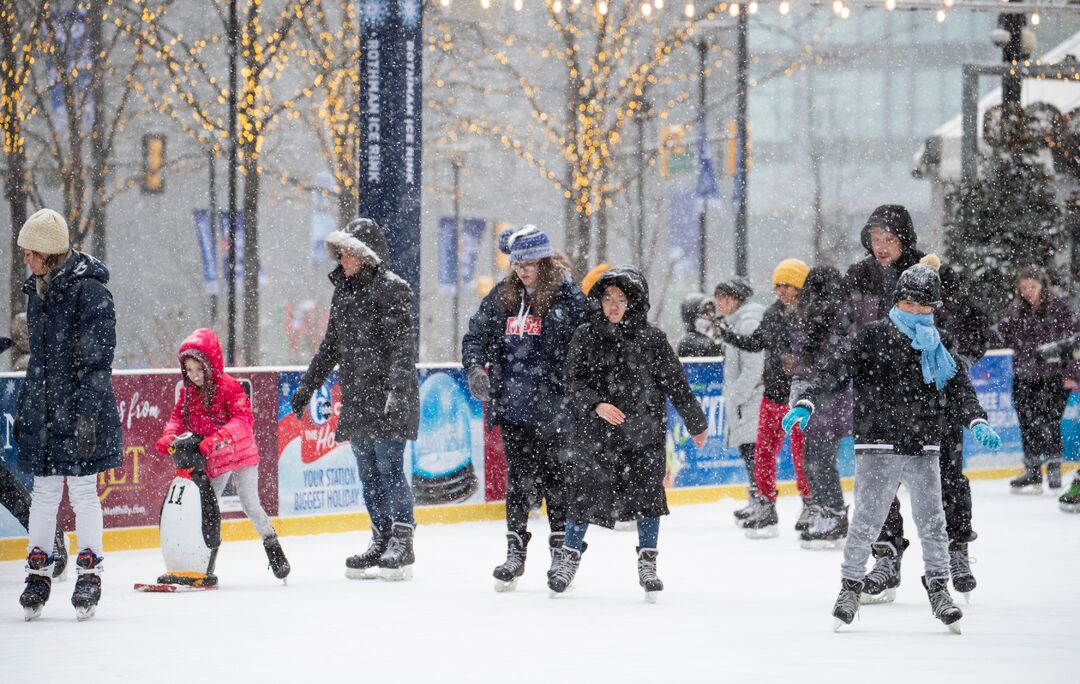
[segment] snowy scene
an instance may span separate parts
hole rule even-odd
[[[1068,679],[1080,625],[1069,591],[1080,502],[1080,8],[1076,0],[136,0],[0,0],[0,112],[7,296],[0,298],[0,641],[0,679],[146,679],[324,678],[342,671],[419,680],[704,680],[728,675],[765,681]],[[192,633],[202,635],[201,663],[175,657]],[[550,640],[536,664],[521,659],[537,633]]]

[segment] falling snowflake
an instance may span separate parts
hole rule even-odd
[[[388,11],[386,0],[363,0],[361,5],[362,19],[363,23],[369,28],[380,28],[385,22],[387,17]]]
[[[399,0],[399,11],[403,26],[407,29],[414,29],[420,24],[421,15],[420,4],[418,0]]]

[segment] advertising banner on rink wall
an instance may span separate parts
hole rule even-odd
[[[315,393],[299,421],[291,412],[290,401],[302,374],[295,370],[261,369],[234,373],[252,397],[257,444],[260,452],[260,496],[267,513],[286,517],[364,511],[363,492],[351,447],[333,440],[342,401],[335,374]],[[505,494],[505,464],[498,432],[486,426],[482,405],[471,397],[461,367],[424,364],[417,369],[420,386],[420,427],[418,440],[406,445],[404,467],[419,505],[449,505],[500,500]],[[124,446],[124,465],[99,475],[98,484],[107,529],[158,525],[161,500],[174,471],[170,458],[157,455],[154,446],[175,404],[180,385],[180,373],[164,371],[122,371],[114,374],[113,384],[121,416]],[[709,442],[698,452],[675,411],[668,405],[667,485],[675,488],[746,483],[746,472],[738,453],[724,445],[723,371],[718,361],[686,361],[683,366],[707,417]],[[1003,439],[1003,449],[990,453],[965,436],[965,467],[975,471],[1019,467],[1022,450],[1011,394],[1012,376],[1011,353],[995,351],[971,369],[971,380],[991,422]],[[32,479],[17,471],[18,448],[11,433],[22,374],[0,373],[0,409],[4,417],[2,464],[26,487],[32,486]],[[1080,461],[1080,393],[1072,393],[1062,424],[1067,461]],[[26,532],[9,512],[0,507],[0,538],[22,536]],[[845,440],[838,458],[838,469],[844,477],[853,474],[852,440]],[[221,504],[225,518],[242,518],[237,497],[227,488]],[[786,443],[779,460],[778,481],[793,481],[793,471]],[[74,516],[65,501],[60,520],[65,529],[73,529]]]

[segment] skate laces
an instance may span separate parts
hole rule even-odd
[[[895,559],[888,555],[878,557],[874,566],[864,579],[864,585],[879,586],[884,587],[889,578],[895,574]]]
[[[639,582],[644,583],[658,579],[657,572],[657,562],[655,556],[649,556],[645,554],[640,554],[638,560]]]
[[[580,556],[573,550],[564,547],[560,552],[559,557],[552,579],[556,579],[568,584],[573,580],[577,568],[580,562]]]
[[[955,549],[950,551],[950,570],[953,576],[964,575],[972,575],[970,565],[977,563],[977,559],[973,557],[969,556],[967,549]]]
[[[928,594],[934,616],[940,616],[943,612],[956,607],[947,589],[947,580],[943,579],[927,580]]]

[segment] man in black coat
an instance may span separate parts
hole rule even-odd
[[[898,277],[904,271],[927,256],[916,247],[917,237],[909,212],[902,205],[882,205],[875,209],[862,229],[861,242],[869,256],[849,267],[846,278],[850,299],[850,314],[856,330],[887,316],[893,302],[892,297]],[[972,527],[972,504],[969,481],[963,473],[962,437],[963,423],[953,411],[947,411],[944,420],[949,426],[943,437],[940,456],[943,504],[946,515],[952,565],[952,580],[957,590],[967,593],[974,589],[976,584],[968,563],[967,544],[977,536]],[[988,343],[989,317],[963,292],[956,274],[946,266],[939,270],[942,289],[942,305],[934,314],[945,343],[966,371],[984,355]],[[895,498],[873,553],[877,561],[871,576],[892,589],[899,585],[902,554],[909,544],[903,535],[903,521],[898,502]]]
[[[681,317],[684,324],[684,334],[679,340],[677,347],[677,353],[680,358],[695,357],[717,357],[722,355],[722,347],[709,335],[713,328],[715,307],[711,299],[700,293],[692,293],[683,300],[680,309]]]
[[[345,230],[331,232],[324,241],[331,257],[340,264],[328,276],[335,287],[327,330],[319,349],[292,398],[292,411],[302,417],[313,394],[337,365],[342,401],[335,440],[349,443],[355,455],[373,531],[370,547],[362,554],[346,559],[347,575],[354,578],[368,577],[377,566],[383,579],[404,579],[410,576],[413,562],[414,498],[404,473],[403,456],[406,441],[417,438],[419,418],[419,391],[415,365],[417,357],[411,288],[387,267],[385,241],[376,222],[363,218],[352,221]]]

